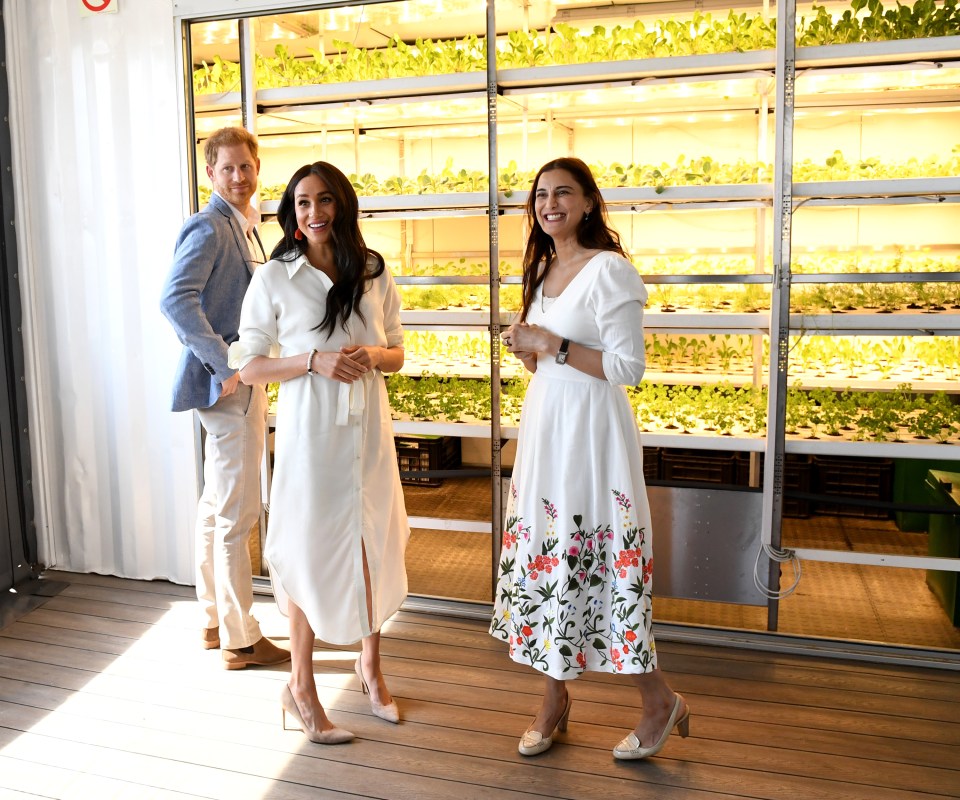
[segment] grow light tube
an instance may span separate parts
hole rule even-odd
[[[635,213],[688,211],[703,211],[706,205],[712,210],[740,210],[754,208],[766,208],[771,206],[772,201],[763,199],[736,201],[717,201],[706,199],[699,201],[693,201],[686,199],[674,201],[667,199],[657,203],[621,205],[606,200],[607,211],[611,214]],[[517,216],[525,214],[525,208],[521,205],[501,205],[500,214],[504,216]],[[510,203],[513,198],[505,198],[503,202]],[[651,187],[637,187],[641,188],[653,188]]]
[[[487,212],[486,208],[465,208],[424,209],[408,210],[403,209],[393,210],[375,210],[365,211],[361,209],[358,219],[365,220],[390,219],[394,218],[405,219],[425,219],[470,216],[486,216]]]
[[[825,283],[945,283],[960,282],[960,272],[918,272],[896,273],[855,272],[851,273],[792,273],[792,283],[820,284]]]
[[[948,204],[960,202],[960,195],[940,195],[910,196],[894,195],[878,197],[859,196],[855,194],[841,196],[818,198],[804,198],[801,205],[820,207],[886,205],[913,205]],[[793,205],[795,211],[801,203],[797,202]],[[854,184],[857,181],[849,181]]]
[[[332,137],[340,136],[333,141],[341,143],[352,143],[356,136],[387,141],[403,137],[409,141],[416,140],[423,141],[440,138],[458,139],[475,137],[486,134],[486,124],[479,119],[475,122],[466,121],[450,122],[411,122],[405,125],[388,124],[380,125],[360,125],[358,130],[349,125],[337,126],[303,123],[301,129],[262,132],[257,135],[261,139],[279,137],[328,134]],[[507,133],[515,133],[522,127],[520,122],[502,124]],[[280,143],[272,146],[289,147],[290,145]],[[478,135],[475,130],[482,131]]]
[[[296,131],[258,132],[257,137],[261,149],[267,148],[288,149],[292,145],[282,140],[286,137],[296,137],[311,134],[319,137],[323,137],[327,145],[351,145],[354,141],[354,134],[352,129],[330,129],[322,126],[312,127]]]
[[[399,285],[476,285],[489,286],[489,279],[485,276],[414,276],[394,275],[394,281]]]
[[[858,116],[866,113],[900,115],[908,114],[912,115],[934,113],[956,113],[960,108],[960,90],[944,87],[939,90],[930,90],[919,96],[915,93],[902,97],[890,96],[884,104],[877,103],[876,93],[863,93],[856,95],[807,95],[798,99],[798,109],[795,114],[796,118],[813,116],[811,112],[829,111],[831,117]]]
[[[195,134],[198,139],[207,139],[215,132],[222,127],[229,125],[240,126],[241,114],[239,107],[233,107],[232,109],[207,112],[198,112],[195,116]]]
[[[487,333],[489,329],[489,325],[468,324],[457,325],[446,323],[406,323],[402,326],[406,329],[411,330],[434,332],[434,331],[460,334],[468,332]],[[409,309],[402,309],[400,313],[406,315],[412,312],[414,313],[418,310]],[[428,312],[426,313],[436,313],[449,315],[457,312],[446,311]]]
[[[682,0],[660,0],[660,2],[648,2],[623,5],[608,3],[570,8],[558,8],[553,17],[551,24],[574,22],[588,20],[635,18],[642,16],[670,16],[678,14],[689,14],[693,9],[703,12],[716,10],[727,11],[731,9],[730,3],[725,0],[698,0],[694,6]],[[744,3],[738,8],[764,8],[762,3]]]
[[[328,102],[322,101],[306,104],[298,104],[268,105],[261,102],[260,105],[272,112],[309,111],[321,111],[338,108],[347,109],[365,109],[371,107],[386,107],[419,103],[432,103],[448,101],[460,101],[468,99],[482,101],[485,107],[485,93],[477,91],[468,91],[457,93],[445,93],[362,98],[350,100],[332,100]]]
[[[936,72],[943,69],[951,70],[956,68],[951,62],[935,61],[922,61],[893,64],[859,65],[828,67],[811,67],[799,70],[796,75],[797,95],[801,93],[801,83],[821,77],[862,75],[873,76],[887,72],[906,72],[913,71],[920,72],[931,71]],[[856,89],[871,91],[870,87],[860,84]],[[883,91],[882,87],[873,91]],[[814,91],[808,89],[804,91]]]
[[[774,80],[774,73],[764,70],[750,70],[745,72],[659,77],[649,77],[590,83],[576,84],[564,90],[570,92],[611,89],[620,89],[657,85],[676,85],[688,83],[722,82],[727,83],[736,80],[756,80],[763,79]],[[519,87],[505,87],[499,90],[502,96],[539,94],[550,94],[543,85]]]
[[[720,117],[736,112],[745,112],[754,117],[757,113],[757,105],[745,103],[741,105],[727,105],[710,108],[698,108],[694,113],[687,109],[646,109],[639,107],[629,109],[630,117],[619,124],[658,124],[654,118],[681,118],[680,121],[695,125],[701,118]],[[589,127],[590,122],[609,120],[612,116],[623,120],[624,108],[621,106],[604,109],[585,109],[581,108],[553,109],[553,115],[556,120],[573,120],[575,124],[582,124]],[[721,120],[721,122],[739,123],[743,120]],[[675,123],[673,119],[667,122]]]
[[[700,274],[666,274],[658,273],[649,275],[643,274],[642,278],[645,283],[652,284],[676,284],[680,285],[693,284],[704,285],[737,284],[741,285],[752,284],[761,284],[768,285],[772,283],[772,275],[768,273],[745,273],[724,275]]]
[[[719,201],[714,201],[707,198],[701,201],[696,201],[685,198],[681,200],[671,200],[667,197],[663,201],[655,203],[637,204],[622,207],[612,203],[607,204],[608,212],[613,213],[646,213],[651,211],[668,212],[680,210],[703,211],[705,206],[709,206],[709,210],[738,210],[754,208],[768,208],[772,206],[772,200],[766,199]],[[681,188],[679,187],[666,187],[670,188]]]

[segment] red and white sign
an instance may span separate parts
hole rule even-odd
[[[80,10],[81,16],[96,16],[109,13],[118,13],[118,8],[119,0],[80,0]]]

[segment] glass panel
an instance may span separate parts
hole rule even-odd
[[[730,449],[728,442],[766,435],[770,337],[750,332],[765,327],[770,307],[770,283],[702,283],[703,276],[770,276],[773,235],[769,196],[773,161],[773,26],[759,3],[731,9],[675,11],[623,1],[586,6],[574,0],[543,3],[497,0],[499,92],[497,103],[498,186],[501,192],[499,301],[507,316],[520,308],[520,268],[525,232],[521,205],[537,168],[548,158],[574,154],[590,164],[607,195],[611,221],[648,286],[646,378],[629,393],[644,435],[676,438],[677,447],[644,447],[647,478],[680,480],[700,469],[696,462],[670,461],[693,436],[717,443],[697,452],[736,486],[759,486],[763,456]],[[491,417],[489,299],[488,148],[483,4],[462,0],[409,0],[265,15],[253,19],[265,246],[280,239],[270,215],[288,176],[306,161],[330,160],[350,175],[360,196],[363,236],[384,255],[401,288],[407,337],[407,366],[389,380],[408,510],[418,520],[407,554],[412,592],[489,602],[491,568],[489,477],[443,474],[456,458],[464,469],[489,469],[490,439],[474,435]],[[913,64],[800,68],[796,83],[794,182],[955,177],[960,174],[960,69],[925,56]],[[813,447],[847,438],[866,444],[960,442],[955,390],[960,374],[955,336],[820,336],[815,320],[790,340],[789,440]],[[869,504],[920,497],[930,461],[822,456],[790,453],[785,463],[784,545],[923,554],[929,525]],[[960,207],[956,203],[823,205],[802,198],[792,221],[794,274],[960,272]],[[911,597],[924,591],[924,572],[809,563],[801,589],[781,604],[781,631],[957,647],[956,638],[921,636],[884,622],[877,629],[861,626],[882,576]],[[956,281],[792,284],[793,314],[827,316],[838,325],[897,326],[908,311],[931,328],[960,310]],[[235,20],[192,25],[198,141],[225,124],[240,125],[238,24]],[[797,8],[799,47],[950,34],[947,6],[916,9],[910,23],[840,3]],[[767,609],[657,597],[657,619],[763,630]],[[505,354],[501,366],[502,425],[515,430],[527,378],[517,360]],[[699,75],[677,75],[671,56],[696,56]],[[934,603],[923,612],[939,627],[948,613]],[[836,579],[845,604],[837,613],[829,588]],[[701,188],[728,192],[716,203],[699,193]],[[502,450],[505,472],[513,462],[511,441]]]
[[[960,129],[960,108],[899,109],[798,111],[796,115],[794,182],[937,177],[954,177],[960,174],[960,147],[947,132]]]
[[[219,95],[240,90],[239,42],[239,26],[237,20],[219,20],[215,21],[193,23],[190,27],[190,38],[193,61],[192,70],[194,91],[196,96],[211,95]]]
[[[775,31],[771,21],[765,18],[764,7],[756,3],[740,3],[736,10],[745,12],[741,16],[725,9],[714,14],[663,4],[652,4],[650,9],[631,0],[615,0],[585,5],[575,0],[531,4],[513,0],[496,0],[497,28],[511,32],[497,39],[498,69],[606,62],[699,54],[712,54],[775,48]]]
[[[895,65],[802,70],[797,76],[793,178],[795,182],[934,177],[954,177],[960,174],[960,150],[953,132],[960,128],[960,68],[929,62],[915,65]]]
[[[402,429],[395,438],[410,516],[446,520],[437,530],[417,524],[408,551],[411,592],[489,601],[491,580],[489,439],[435,431],[435,423],[490,423],[490,342],[484,326],[463,326],[463,320],[418,319],[415,314],[489,310],[489,231],[486,213],[488,183],[487,112],[483,91],[485,12],[482,4],[452,0],[407,1],[257,16],[250,21],[256,64],[256,127],[261,149],[260,199],[264,218],[261,233],[268,252],[282,237],[273,215],[290,175],[304,163],[327,159],[350,176],[361,202],[361,227],[368,245],[382,253],[398,282],[403,301],[409,358],[402,375],[388,376],[394,415]],[[197,107],[196,129],[202,154],[202,140],[224,125],[240,125],[238,21],[192,26]],[[477,70],[482,73],[465,92],[458,76]],[[423,82],[438,76],[454,78],[449,84]],[[474,475],[458,476],[450,471],[471,468]],[[444,382],[437,405],[435,387]]]
[[[778,619],[780,633],[842,640],[896,643],[909,646],[954,649],[960,648],[960,632],[931,588],[925,570],[807,561],[803,567],[803,578],[796,591],[780,602]],[[816,517],[809,520],[785,519],[783,527],[785,547],[830,547],[842,542],[844,549],[877,551],[879,542],[884,540],[888,552],[907,555],[926,555],[926,533],[900,533],[892,521],[865,521],[836,517]],[[767,609],[762,607],[679,599],[657,596],[653,604],[655,620],[716,627],[764,631],[767,626]],[[782,584],[785,588],[792,580],[788,570]]]
[[[408,76],[448,74],[484,69],[483,42],[477,39],[485,33],[485,11],[482,5],[468,0],[409,0],[405,2],[375,3],[253,17],[252,32],[256,48],[256,82],[258,89],[338,83]],[[239,75],[236,21],[194,24],[195,80],[207,94],[239,91]]]
[[[896,643],[911,646],[960,649],[960,630],[945,610],[941,601],[931,589],[927,572],[923,570],[807,561],[803,567],[803,578],[796,592],[780,602],[780,630],[785,633],[861,641]],[[927,555],[927,533],[899,531],[893,520],[871,520],[848,517],[818,517],[808,520],[794,520],[784,525],[784,546],[840,549],[857,552],[884,552],[901,555]]]
[[[406,563],[410,594],[478,602],[492,603],[491,577],[493,557],[489,541],[490,535],[458,531],[413,528],[407,547]],[[476,505],[490,505],[488,479],[461,479],[450,483],[445,496],[477,495]],[[405,494],[408,512],[412,514],[422,505],[430,509],[438,503],[437,491],[423,490],[423,497],[413,497],[415,491],[407,487]],[[486,501],[478,499],[482,493]]]
[[[501,166],[500,190],[528,189],[539,166],[550,157],[574,155],[589,163],[600,188],[678,186],[759,183],[770,180],[773,137],[757,129],[757,111],[761,102],[758,91],[767,89],[768,80],[751,78],[716,81],[689,81],[679,78],[634,85],[532,92],[507,89],[498,105],[498,120],[505,125],[498,135],[498,155]]]
[[[801,206],[793,216],[793,253],[797,272],[932,271],[956,271],[960,249],[960,204],[945,204],[856,206],[852,205],[823,208]]]
[[[257,118],[262,151],[264,199],[278,199],[288,176],[305,162],[326,160],[336,164],[350,177],[360,197],[444,194],[454,192],[485,192],[488,184],[485,106],[480,98],[463,99],[343,108],[337,107],[266,113]]]

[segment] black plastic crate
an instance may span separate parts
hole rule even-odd
[[[876,459],[844,457],[813,456],[816,480],[816,493],[847,499],[866,499],[875,501],[892,502],[893,469],[893,459]],[[890,510],[859,505],[846,502],[841,504],[817,503],[815,509],[817,513],[836,516],[850,516],[873,519],[889,519]]]
[[[735,484],[737,475],[736,454],[712,451],[687,450],[664,448],[660,455],[663,481],[694,482],[724,484]]]
[[[783,490],[809,493],[813,492],[813,477],[814,467],[812,455],[786,454],[783,473]],[[811,501],[804,499],[785,497],[783,499],[783,516],[793,518],[809,518],[813,510]],[[749,486],[750,452],[739,452],[737,456],[737,485]],[[764,453],[759,453],[759,464],[761,483],[764,466]]]
[[[402,483],[435,487],[442,485],[442,478],[429,476],[416,476],[404,477],[402,473],[409,472],[434,471],[456,469],[461,466],[461,441],[459,437],[418,435],[405,435],[394,437]]]
[[[652,447],[642,447],[643,468],[644,480],[658,480],[661,474],[660,465],[660,448]]]

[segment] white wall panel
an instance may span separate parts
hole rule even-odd
[[[81,17],[79,0],[4,0],[11,87],[21,283],[23,287],[41,561],[66,570],[193,583],[193,520],[197,485],[192,417],[169,413],[170,386],[180,346],[158,307],[160,290],[170,264],[174,241],[183,218],[181,123],[177,95],[177,40],[170,0],[120,0],[119,14]]]

